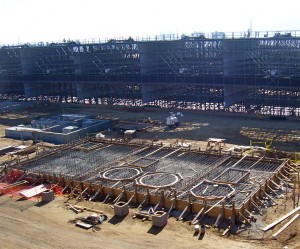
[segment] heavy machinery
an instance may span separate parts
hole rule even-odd
[[[170,128],[173,128],[178,126],[179,125],[179,121],[177,116],[173,113],[171,112],[169,117],[166,118],[166,126]]]

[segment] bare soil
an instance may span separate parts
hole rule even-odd
[[[24,200],[12,199],[8,196],[2,196],[0,199],[0,240],[1,248],[10,249],[23,248],[38,249],[42,248],[46,249],[79,248],[121,248],[125,249],[142,248],[192,248],[197,247],[214,249],[225,248],[278,248],[275,242],[269,243],[245,241],[236,236],[224,237],[221,236],[222,231],[208,229],[204,237],[194,236],[193,226],[177,221],[173,218],[170,218],[167,225],[162,229],[156,228],[151,226],[151,222],[147,221],[143,222],[139,219],[133,219],[130,214],[123,220],[113,216],[111,208],[107,205],[102,205],[97,203],[92,207],[103,211],[110,219],[102,224],[100,231],[86,230],[75,226],[71,221],[79,217],[86,217],[92,213],[86,212],[77,214],[65,208],[64,198],[56,198],[56,200],[46,204],[41,203],[36,200]],[[80,205],[88,205],[81,202]]]

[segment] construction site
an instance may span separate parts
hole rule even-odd
[[[216,218],[215,225],[221,219],[230,220],[230,224],[235,224],[241,222],[249,222],[247,218],[252,210],[261,211],[259,205],[273,205],[277,202],[271,197],[267,203],[261,202],[262,196],[270,197],[270,191],[273,195],[281,184],[290,184],[286,174],[296,167],[284,160],[277,160],[260,157],[231,155],[226,153],[218,154],[190,150],[186,148],[154,144],[135,144],[110,141],[99,141],[91,139],[46,152],[31,159],[17,164],[6,166],[13,169],[5,175],[9,178],[18,179],[25,179],[31,176],[42,182],[47,180],[54,184],[58,184],[66,190],[70,190],[70,197],[83,198],[86,193],[91,200],[99,199],[105,202],[112,201],[118,205],[118,201],[126,202],[126,206],[138,202],[140,210],[149,205],[153,206],[153,212],[161,210],[168,210],[169,215],[174,208],[182,213],[177,219],[182,219],[189,213],[196,213],[193,223],[197,223],[206,215]],[[147,218],[150,214],[139,213]]]
[[[206,227],[207,231],[213,229],[220,232],[218,236],[231,238],[241,233],[241,238],[250,241],[260,241],[262,246],[276,239],[272,238],[273,228],[262,231],[267,225],[263,217],[270,212],[279,209],[287,210],[287,203],[298,211],[299,199],[299,166],[296,153],[275,150],[272,146],[286,145],[287,141],[281,141],[282,134],[277,134],[272,145],[264,140],[252,140],[252,145],[245,146],[239,145],[238,137],[243,135],[236,133],[235,140],[211,138],[204,129],[208,127],[217,128],[211,121],[216,119],[215,114],[210,117],[187,112],[179,120],[179,126],[169,128],[162,122],[152,120],[151,124],[131,121],[120,120],[116,126],[132,129],[134,124],[146,128],[137,132],[135,136],[128,138],[126,134],[118,135],[119,131],[102,132],[103,136],[92,134],[65,144],[56,145],[38,141],[37,143],[15,149],[3,148],[1,172],[1,199],[9,198],[14,203],[21,197],[32,203],[46,203],[41,199],[31,199],[42,195],[46,191],[54,194],[49,202],[63,201],[61,205],[79,213],[85,208],[90,207],[93,212],[102,212],[121,219],[118,224],[125,223],[124,216],[144,225],[158,228],[161,234],[172,224],[189,230],[191,235],[199,224]],[[141,113],[104,107],[96,109],[83,105],[72,110],[98,113],[101,109],[103,115],[108,112],[111,116],[139,118],[145,115],[164,117],[168,112]],[[202,127],[201,136],[196,129],[191,129],[191,122],[181,122],[185,119],[200,118],[208,124]],[[262,122],[256,126],[269,126],[270,120],[257,120],[254,115],[244,121],[250,125]],[[276,121],[275,126],[285,126],[285,132],[297,125],[297,121]],[[233,131],[236,123],[243,123],[244,117],[235,117],[232,122]],[[18,110],[2,116],[3,120],[9,120],[11,115],[17,115]],[[208,139],[196,142],[187,135],[193,135],[195,139],[204,135]],[[225,125],[227,116],[223,117],[218,115],[219,122]],[[296,150],[297,142],[288,142]],[[36,106],[30,113],[36,112],[40,108]],[[212,244],[206,248],[216,248]],[[184,134],[177,138],[183,129]],[[3,137],[8,143],[11,139]],[[47,210],[48,204],[42,207]],[[19,144],[27,143],[19,140]]]
[[[14,231],[19,235],[6,241],[0,234],[0,241],[9,248],[30,248],[31,240],[37,243],[36,248],[61,248],[98,248],[96,243],[106,243],[101,233],[108,237],[108,248],[189,248],[200,245],[204,248],[255,248],[299,248],[299,169],[299,110],[297,66],[300,62],[298,33],[281,35],[257,33],[255,37],[238,37],[233,34],[229,37],[186,37],[149,41],[113,40],[95,44],[75,43],[0,47],[1,119],[0,216],[4,219],[1,230],[10,222],[22,225]],[[57,240],[57,244],[50,244],[45,237],[32,238],[39,224],[43,230],[50,226],[49,238]],[[19,239],[27,225],[28,233],[23,241]],[[6,237],[12,236],[14,227],[12,223]],[[78,221],[80,215],[91,215],[87,219]],[[77,237],[83,240],[82,245],[74,244]],[[64,239],[60,234],[68,233],[69,237]],[[96,217],[97,223],[86,222]],[[17,88],[8,88],[7,84],[14,84]]]

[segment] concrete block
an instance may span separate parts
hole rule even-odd
[[[47,190],[43,192],[42,193],[42,201],[46,202],[50,202],[50,201],[54,200],[54,194],[53,190]]]
[[[152,216],[152,224],[153,226],[162,227],[166,225],[167,223],[168,217],[168,213],[163,211],[156,211]]]
[[[114,212],[116,216],[124,216],[128,215],[129,211],[129,207],[127,203],[125,202],[119,201],[121,202],[117,202],[114,206]]]

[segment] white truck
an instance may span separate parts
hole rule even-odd
[[[179,121],[175,114],[171,113],[169,117],[166,118],[166,123],[167,127],[177,127],[179,125]]]

